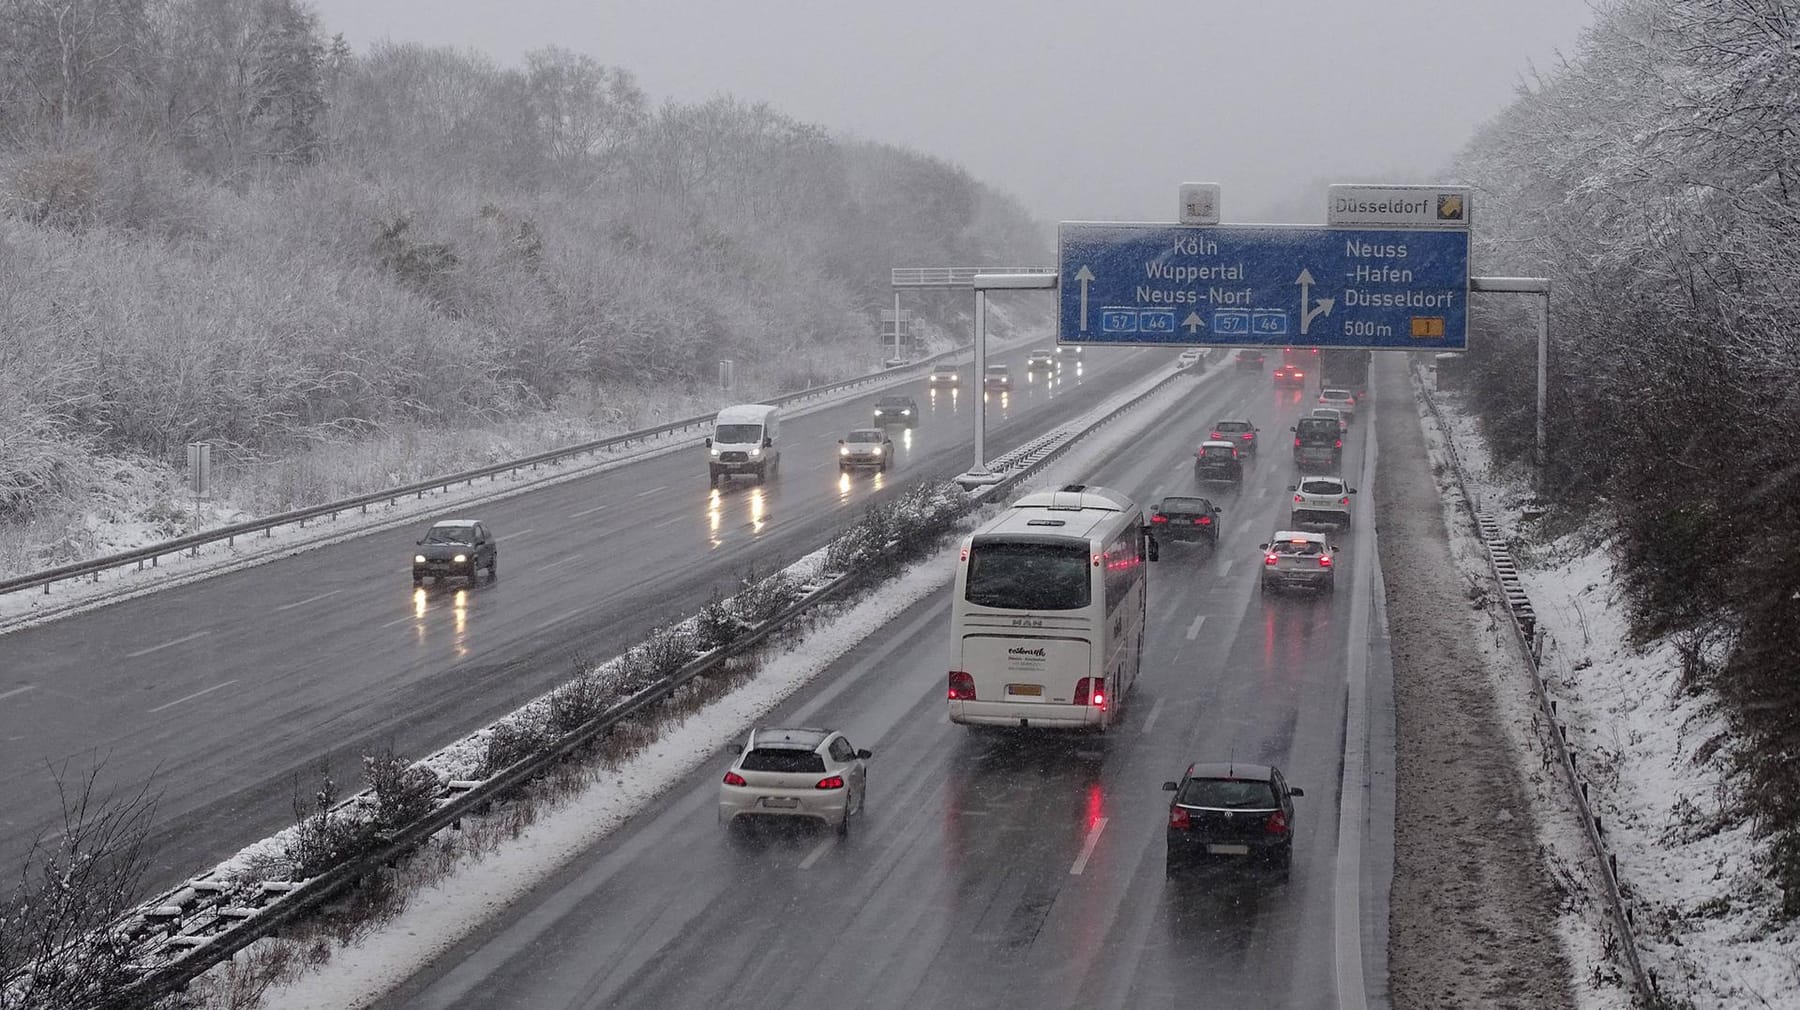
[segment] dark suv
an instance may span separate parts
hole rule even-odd
[[[1263,351],[1255,349],[1241,349],[1236,352],[1235,361],[1235,366],[1239,371],[1248,370],[1262,371],[1266,364],[1266,356]]]
[[[490,581],[497,577],[497,540],[482,521],[457,519],[437,521],[418,542],[412,564],[412,579],[415,586],[421,584],[428,575],[438,580],[451,577],[465,577],[473,581],[478,570],[486,568]]]
[[[1203,540],[1210,544],[1217,544],[1220,510],[1209,498],[1199,496],[1168,496],[1151,508],[1150,522],[1155,533],[1172,541]]]
[[[1335,470],[1341,465],[1342,447],[1341,429],[1338,421],[1328,417],[1302,417],[1291,430],[1295,433],[1293,458],[1296,465],[1309,470],[1322,468]]]
[[[1292,799],[1304,795],[1302,788],[1290,787],[1278,769],[1269,766],[1235,763],[1191,764],[1180,781],[1163,783],[1163,789],[1174,793],[1168,812],[1166,868],[1169,876],[1201,863],[1269,868],[1286,880],[1291,864],[1295,811]]]
[[[919,411],[916,401],[910,396],[884,396],[877,400],[873,412],[873,424],[877,426],[897,425],[914,426],[919,416]]]

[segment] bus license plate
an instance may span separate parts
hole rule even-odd
[[[1009,684],[1007,693],[1017,696],[1042,697],[1042,686],[1037,684]]]
[[[1207,848],[1209,853],[1215,855],[1248,855],[1248,845],[1236,844],[1209,844]]]

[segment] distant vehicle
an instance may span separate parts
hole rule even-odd
[[[1250,421],[1242,419],[1223,419],[1214,422],[1209,436],[1210,440],[1221,440],[1231,442],[1238,447],[1241,455],[1254,456],[1258,450],[1258,441],[1256,436],[1259,431]]]
[[[1146,561],[1156,561],[1159,548],[1136,503],[1115,489],[1076,484],[1027,495],[963,540],[954,587],[951,620],[952,669],[948,676],[949,717],[955,723],[1028,728],[1105,730],[1114,725],[1119,705],[1138,676],[1144,634],[1147,594]]]
[[[1272,374],[1272,380],[1275,385],[1281,385],[1304,386],[1305,373],[1300,366],[1292,364],[1285,364],[1276,368]]]
[[[1341,464],[1343,430],[1339,421],[1324,417],[1302,417],[1291,429],[1295,434],[1293,453],[1294,463],[1304,469],[1311,468],[1337,469]]]
[[[497,578],[497,540],[483,521],[472,519],[448,519],[435,522],[418,542],[411,566],[413,585],[418,586],[429,576],[435,581],[456,577],[475,579],[477,571],[485,568],[490,582]]]
[[[903,367],[910,363],[909,358],[897,356],[884,360],[883,365],[884,368],[892,368]]]
[[[1327,543],[1325,535],[1313,531],[1277,530],[1270,541],[1258,546],[1265,553],[1260,587],[1265,593],[1291,584],[1328,593],[1335,589],[1334,556],[1339,549]]]
[[[1050,350],[1031,350],[1028,356],[1027,367],[1028,371],[1053,371],[1057,368],[1055,356]]]
[[[851,430],[844,438],[839,440],[839,466],[842,473],[857,468],[871,468],[884,472],[888,470],[893,459],[894,445],[883,428]]]
[[[751,476],[761,483],[778,470],[780,458],[779,435],[780,414],[778,408],[764,404],[747,404],[723,408],[716,417],[713,434],[704,441],[708,449],[711,484],[716,487],[724,480],[737,475]]]
[[[920,414],[917,403],[911,396],[891,395],[878,398],[873,411],[873,424],[878,426],[896,424],[910,427],[916,424]]]
[[[1195,348],[1191,348],[1182,351],[1176,360],[1176,367],[1184,369],[1198,364],[1202,360],[1203,354],[1202,350]]]
[[[1209,498],[1201,496],[1168,496],[1152,507],[1149,519],[1152,529],[1157,536],[1171,540],[1203,540],[1210,544],[1217,544],[1220,510]]]
[[[1357,403],[1356,396],[1347,390],[1334,388],[1326,388],[1321,391],[1317,402],[1319,406],[1334,408],[1342,412],[1345,422],[1354,420]]]
[[[1065,343],[1057,345],[1056,352],[1059,358],[1065,358],[1080,359],[1083,355],[1084,349],[1082,345]]]
[[[928,378],[928,386],[933,389],[940,388],[959,388],[961,384],[962,373],[960,367],[954,364],[939,364],[934,367]]]
[[[1326,524],[1349,527],[1352,517],[1350,496],[1357,494],[1356,489],[1349,487],[1340,476],[1305,476],[1289,488],[1294,496],[1291,508],[1291,522],[1295,527],[1313,524]]]
[[[1308,416],[1325,418],[1338,422],[1340,434],[1347,432],[1349,425],[1348,420],[1344,415],[1342,411],[1335,407],[1319,407],[1313,409]]]
[[[1266,869],[1287,880],[1291,865],[1295,810],[1292,799],[1304,796],[1302,788],[1290,786],[1276,767],[1233,762],[1190,765],[1179,781],[1163,783],[1163,789],[1172,793],[1167,825],[1166,874],[1173,876],[1198,865],[1210,863]]]
[[[1249,370],[1262,371],[1266,364],[1266,355],[1262,350],[1246,348],[1237,351],[1235,357],[1235,366],[1238,371]]]
[[[1323,386],[1348,390],[1360,401],[1367,392],[1367,377],[1371,359],[1371,350],[1332,348],[1323,350],[1318,357],[1319,372]]]
[[[1222,440],[1209,440],[1202,443],[1195,452],[1195,478],[1200,481],[1242,481],[1242,461],[1235,443]]]
[[[984,388],[991,389],[1010,390],[1012,386],[1012,380],[1009,367],[1004,365],[989,365],[984,376]]]
[[[742,818],[811,819],[835,827],[840,836],[848,834],[851,815],[862,813],[866,799],[866,761],[873,757],[869,750],[853,748],[842,732],[811,728],[776,728],[753,729],[743,749],[724,776],[719,789],[719,822],[729,827]]]

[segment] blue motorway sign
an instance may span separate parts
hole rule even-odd
[[[1270,225],[1198,226],[1151,224],[1063,223],[1059,229],[1059,340],[1066,343],[1129,344],[1289,345],[1350,348],[1460,350],[1466,347],[1469,250],[1467,231],[1382,230]]]

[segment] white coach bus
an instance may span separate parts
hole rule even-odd
[[[952,639],[956,665],[947,678],[950,720],[975,725],[1107,730],[1139,672],[1146,615],[1146,561],[1156,560],[1157,546],[1144,527],[1140,507],[1119,491],[1097,486],[1072,485],[1027,495],[963,542],[954,589]]]

